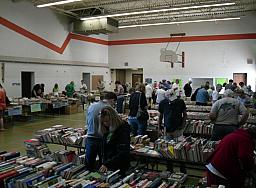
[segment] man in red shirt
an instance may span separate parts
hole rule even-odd
[[[6,108],[6,93],[4,89],[0,83],[0,131],[4,131],[4,126],[3,121],[4,111]]]
[[[256,137],[256,126],[247,129],[241,128],[229,134],[223,138],[213,153],[207,161],[209,163],[206,166],[208,170],[207,173],[207,182],[208,186],[215,185],[224,185],[228,188],[242,188],[244,183],[245,177],[247,172],[253,168],[254,162],[254,153]]]

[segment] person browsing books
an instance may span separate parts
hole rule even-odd
[[[86,118],[87,116],[87,130],[86,151],[86,157],[88,168],[91,171],[96,170],[96,157],[99,156],[101,163],[102,149],[102,136],[98,133],[99,127],[99,114],[104,107],[107,106],[114,106],[115,103],[117,98],[115,93],[111,92],[106,92],[108,93],[102,94],[101,99],[99,102],[95,102],[91,104],[88,108]]]
[[[105,106],[101,111],[99,117],[100,120],[99,123],[100,124],[98,132],[103,138],[103,148],[102,165],[99,170],[102,172],[106,172],[109,170],[115,171],[120,170],[121,175],[125,175],[126,170],[128,170],[130,163],[130,159],[129,155],[130,151],[130,127],[127,122],[122,120],[121,118],[113,108],[109,106]]]
[[[248,118],[249,115],[247,110],[244,105],[240,103],[237,99],[231,98],[234,96],[234,92],[232,90],[228,89],[226,89],[223,95],[225,97],[215,102],[213,105],[209,116],[211,121],[214,122],[213,131],[211,139],[213,141],[221,140],[224,136],[232,132],[237,129],[242,125],[245,123]],[[240,113],[242,116],[239,121],[239,117]]]
[[[162,121],[164,118],[164,128],[166,131],[166,135],[175,138],[181,135],[179,130],[180,130],[185,127],[187,115],[186,108],[186,106],[183,100],[179,98],[178,99],[174,89],[172,89],[165,92],[165,99],[160,102],[159,107],[160,116],[159,117],[159,130],[161,129],[162,125]]]

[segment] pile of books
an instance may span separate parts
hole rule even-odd
[[[187,117],[188,119],[201,120],[209,120],[209,113],[201,112],[187,112]]]
[[[74,160],[73,158],[73,163],[76,165],[81,165],[86,163],[86,155],[85,154],[81,154],[79,155],[75,155]]]
[[[53,155],[53,159],[58,162],[65,163],[65,164],[68,163],[72,162],[74,159],[76,155],[75,151],[62,150],[60,151],[54,152]]]
[[[247,123],[252,124],[256,124],[256,116],[255,115],[253,116],[249,116],[249,119],[248,117]]]
[[[210,112],[211,110],[211,106],[206,106],[192,105],[186,105],[187,111],[202,112]]]
[[[0,161],[6,161],[20,156],[20,152],[14,152],[0,151]]]
[[[187,137],[184,140],[176,142],[177,141],[171,140],[159,139],[155,142],[155,146],[154,150],[158,152],[162,157],[167,158],[173,159],[180,160],[195,162],[205,162],[206,160],[209,156],[214,150],[218,142],[212,141],[210,141],[206,140],[208,139]],[[139,152],[145,152],[146,155],[151,150],[147,149],[143,150],[144,149],[140,149],[136,151]]]
[[[184,183],[187,178],[187,174],[186,174],[179,172],[174,172],[176,173],[172,173],[168,179],[170,179],[172,181],[177,182],[181,184]]]
[[[148,187],[152,188],[163,187],[177,187],[186,180],[186,175],[181,173],[176,173],[172,174],[169,172],[156,172],[141,170],[133,170],[125,177],[121,177],[120,170],[114,171],[116,172],[109,171],[105,173],[89,172],[84,165],[75,165],[71,162],[66,164],[62,163],[61,164],[54,161],[47,161],[49,160],[25,156],[20,156],[6,161],[0,162],[0,187],[14,188],[27,188],[31,187],[38,188],[55,188],[68,187],[72,188],[83,187],[109,187],[113,188],[122,187]]]
[[[196,101],[192,101],[187,98],[187,100],[184,100],[185,104],[188,105],[196,105]],[[212,106],[212,102],[207,102],[207,106]]]
[[[136,136],[131,136],[131,143],[130,141],[131,145],[131,149],[136,149],[144,147],[145,145],[149,145],[150,139],[148,136],[149,135],[138,135]]]
[[[37,139],[28,139],[30,140],[25,140],[24,142],[26,151],[28,156],[31,157],[45,158],[47,156],[51,154],[51,153],[48,147],[46,146],[48,145],[43,144]]]
[[[80,165],[78,166],[71,166],[71,167],[64,170],[60,173],[63,178],[67,180],[74,179],[75,179],[81,174],[86,171],[88,170],[85,170],[85,166],[84,165]]]
[[[38,188],[51,187],[57,187],[65,184],[65,182],[63,178],[59,176],[48,176],[50,169],[52,169],[57,163],[53,161],[48,161],[44,159],[35,158],[33,157],[24,156],[20,156],[18,157],[12,158],[6,161],[0,162],[0,187],[14,188],[23,188],[34,187]]]
[[[35,135],[35,137],[39,139],[42,142],[49,143],[53,143],[58,144],[75,146],[80,147],[85,147],[85,143],[86,137],[84,129],[80,128],[68,128],[64,127],[61,125],[57,125],[50,128],[45,129],[37,131]]]
[[[183,134],[191,135],[195,136],[196,135],[200,137],[201,136],[210,136],[212,135],[213,125],[212,123],[201,120],[187,120],[185,130],[184,128],[184,132]]]

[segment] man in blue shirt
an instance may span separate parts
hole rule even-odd
[[[204,106],[207,105],[207,101],[209,100],[209,95],[207,91],[209,88],[208,84],[207,86],[206,84],[205,86],[198,90],[196,97],[196,105],[200,105]]]
[[[106,105],[113,106],[114,106],[115,102],[116,102],[117,98],[116,94],[112,92],[109,92],[105,93],[105,96],[102,96],[100,101],[98,102],[92,103],[89,107],[87,111],[87,129],[86,150],[86,156],[88,168],[92,172],[95,168],[96,158],[98,154],[100,161],[101,163],[102,145],[102,139],[98,132],[99,126],[99,114],[103,107],[108,106]]]

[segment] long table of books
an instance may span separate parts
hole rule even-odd
[[[81,128],[73,128],[65,127],[62,125],[56,125],[49,128],[41,130],[38,130],[35,134],[35,138],[37,138],[40,142],[44,143],[53,144],[63,145],[67,150],[67,147],[73,147],[77,148],[80,153],[85,147],[85,143],[86,137],[85,130]]]
[[[79,163],[75,160],[70,160],[74,155],[73,151],[63,158],[63,154],[61,151],[54,154],[52,158],[40,158],[37,156],[22,155],[18,152],[12,152],[0,151],[0,187],[3,188],[87,188],[106,187],[115,188],[122,187],[126,188],[135,187],[145,188],[144,187],[156,188],[160,187],[165,188],[169,187],[172,188],[179,188],[182,184],[186,184],[187,174],[178,172],[172,173],[168,171],[161,172],[145,169],[140,167],[138,168],[132,168],[128,170],[125,176],[121,176],[119,170],[115,171],[109,171],[105,173],[94,172],[90,172],[86,169],[86,165],[84,161]],[[196,185],[202,185],[202,183],[198,182],[193,185],[190,184],[190,187],[196,187]],[[34,139],[29,142],[33,145],[38,145]]]
[[[32,116],[33,114],[43,112],[54,114],[55,110],[57,110],[59,115],[61,114],[61,108],[63,112],[63,113],[68,114],[75,113],[73,112],[78,112],[78,103],[79,99],[74,98],[56,97],[50,97],[48,98],[41,98],[43,99],[33,98],[30,99],[26,98],[15,98],[11,99],[11,103],[12,107],[19,107],[19,111],[18,110],[14,111],[16,113],[15,115],[20,115],[26,117]],[[20,114],[17,114],[18,111],[19,113]]]
[[[156,140],[155,142],[151,142],[149,136],[145,135],[146,136],[141,136],[131,137],[131,155],[137,158],[140,156],[141,158],[144,157],[147,159],[154,159],[155,163],[173,162],[178,163],[185,163],[191,166],[188,168],[195,168],[199,165],[201,169],[208,155],[212,152],[214,148],[214,144],[202,138],[196,138],[188,137],[181,139],[183,140],[175,141],[161,138]],[[42,143],[51,143],[63,145],[66,150],[68,146],[73,147],[79,148],[78,153],[83,153],[85,146],[86,136],[84,130],[80,128],[72,128],[64,127],[61,125],[56,125],[50,128],[41,130],[36,132],[35,137]]]
[[[134,139],[139,143],[133,143],[133,151],[131,151],[132,156],[138,157],[142,159],[141,161],[147,164],[147,165],[152,162],[156,164],[167,164],[171,162],[181,165],[186,168],[198,169],[205,169],[204,165],[206,160],[209,156],[214,150],[218,142],[210,141],[206,139],[202,138],[194,138],[190,136],[188,137],[181,137],[175,140],[170,139],[163,137],[156,140],[154,144],[150,143],[151,144],[141,144],[141,140],[145,140],[146,136],[138,136]]]

